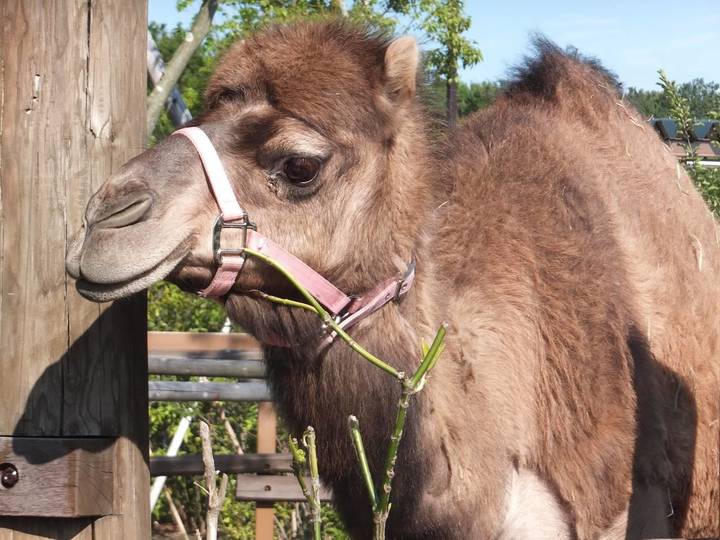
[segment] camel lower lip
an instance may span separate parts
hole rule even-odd
[[[87,299],[98,302],[110,301],[118,299],[133,293],[127,293],[125,289],[132,284],[132,281],[123,283],[113,284],[98,284],[81,278],[76,281],[76,288],[81,295]]]
[[[96,302],[107,302],[126,297],[146,289],[155,283],[163,279],[170,274],[186,255],[185,249],[181,252],[162,261],[153,268],[130,279],[114,283],[98,283],[79,278],[76,282],[76,288],[81,295],[87,299]]]

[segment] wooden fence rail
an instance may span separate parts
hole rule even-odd
[[[189,356],[202,354],[218,357],[226,357],[233,358],[239,355],[244,358],[252,357],[254,359],[262,359],[262,351],[259,343],[248,334],[234,333],[229,334],[221,333],[168,332],[167,332],[148,332],[148,349],[157,354],[165,354],[173,352],[178,352]]]
[[[286,474],[292,472],[292,460],[289,453],[266,453],[264,454],[246,454],[214,455],[215,466],[218,471],[230,474]],[[150,476],[178,476],[203,475],[203,468],[202,457],[199,453],[173,457],[161,456],[150,458]]]
[[[269,540],[273,538],[273,503],[278,502],[300,502],[305,500],[295,478],[291,474],[291,459],[289,454],[274,454],[276,441],[276,415],[270,402],[271,396],[265,379],[265,368],[259,344],[249,336],[242,334],[167,332],[148,332],[149,373],[157,375],[232,377],[242,381],[231,383],[170,381],[154,380],[148,382],[148,394],[151,401],[258,401],[258,454],[224,455],[215,456],[216,467],[222,472],[239,474],[235,496],[238,501],[256,501],[256,540]],[[200,475],[204,472],[200,455],[169,456],[151,457],[150,466],[152,476]],[[323,488],[320,498],[325,501],[331,500],[329,491]]]
[[[151,354],[148,361],[148,370],[150,374],[165,375],[223,377],[229,377],[242,379],[259,378],[265,378],[265,363],[259,360],[245,360],[172,355],[174,356]]]
[[[236,493],[236,499],[242,501],[254,501],[259,504],[267,504],[271,505],[276,502],[307,502],[299,486],[297,479],[293,475],[280,476],[258,475],[244,475],[239,478]],[[320,494],[321,501],[326,502],[331,501],[331,492],[321,485]],[[308,485],[311,481],[308,477],[307,481]]]
[[[149,381],[148,386],[149,401],[175,401],[179,402],[194,401],[223,401],[246,402],[258,402],[271,401],[271,394],[266,381],[246,381],[235,383],[201,382],[157,381]]]

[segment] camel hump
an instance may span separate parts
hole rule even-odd
[[[535,35],[531,41],[535,54],[526,57],[522,63],[511,70],[512,77],[507,87],[506,95],[513,101],[539,101],[545,104],[554,104],[569,112],[595,117],[614,108],[617,101],[621,99],[622,87],[615,74],[607,69],[595,58],[582,55],[572,46],[564,50],[543,35]]]

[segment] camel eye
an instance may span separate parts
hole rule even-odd
[[[317,177],[321,166],[320,161],[314,158],[302,157],[289,157],[284,163],[283,168],[283,172],[289,182],[298,185],[304,185],[309,183]]]

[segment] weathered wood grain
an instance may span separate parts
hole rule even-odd
[[[12,434],[17,428],[25,435],[62,435],[62,371],[49,368],[62,357],[68,345],[67,284],[64,269],[64,255],[66,240],[66,190],[71,179],[85,168],[76,158],[83,154],[81,141],[84,135],[82,82],[86,73],[87,44],[81,22],[87,20],[87,2],[72,0],[53,3],[53,10],[45,2],[8,0],[0,3],[2,82],[0,119],[0,203],[2,210],[0,225],[0,366],[4,386],[3,406],[0,410],[0,434]],[[46,389],[42,399],[26,402],[30,391],[41,377]]]
[[[253,380],[234,383],[196,382],[161,381],[149,381],[148,386],[149,400],[154,401],[172,401],[176,402],[191,401],[225,401],[248,402],[266,402],[271,400],[271,393],[266,381]]]
[[[266,376],[266,367],[264,362],[257,360],[239,360],[220,358],[195,357],[176,354],[172,356],[154,354],[150,352],[148,359],[148,369],[150,374],[219,377],[229,377],[243,379],[254,378],[263,380]]]
[[[149,479],[147,459],[147,396],[145,302],[143,296],[103,307],[81,299],[63,270],[67,240],[80,224],[88,198],[109,174],[144,147],[145,54],[147,17],[145,0],[3,0],[0,4],[0,375],[3,388],[3,405],[0,409],[0,435],[34,437],[110,437],[115,441],[113,506],[117,514],[91,522],[86,518],[76,520],[0,517],[0,539],[25,537],[78,538],[149,538],[150,532],[147,486]],[[36,465],[54,466],[54,460]]]
[[[0,437],[0,464],[12,464],[18,471],[18,482],[10,488],[0,487],[0,514],[21,516],[72,517],[107,515],[113,513],[113,464],[114,438],[46,438]]]

